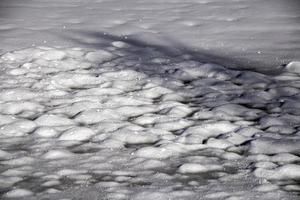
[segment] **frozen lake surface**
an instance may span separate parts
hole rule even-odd
[[[300,196],[300,72],[299,51],[299,15],[296,1],[263,0],[259,1],[173,0],[133,1],[109,0],[19,0],[11,1],[5,0],[1,2],[0,23],[0,175],[0,199],[53,200],[97,200],[193,200],[197,199],[256,200],[298,200]]]

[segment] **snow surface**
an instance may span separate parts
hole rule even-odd
[[[99,199],[108,200],[190,200],[201,199],[298,200],[300,195],[300,95],[299,12],[297,0],[287,0],[283,3],[279,0],[186,0],[151,0],[73,0],[1,0],[0,8],[0,199],[53,200]]]
[[[0,58],[1,71],[0,78],[0,123],[0,187],[1,199],[119,199],[179,199],[299,199],[300,163],[300,77],[297,69],[298,64],[290,63],[280,75],[273,76],[249,71],[232,70],[216,64],[191,61],[187,55],[169,57],[154,49],[145,49],[140,60],[136,58],[136,53],[129,43],[114,41],[111,45],[96,51],[78,48],[46,47],[33,47],[5,53]],[[157,56],[148,58],[149,54]]]
[[[278,71],[277,67],[295,60],[300,60],[299,42],[300,38],[300,7],[299,0],[183,0],[94,0],[0,0],[0,49],[1,53],[22,48],[42,45],[72,47],[76,46],[94,48],[98,49],[108,42],[114,42],[114,46],[118,47],[123,46],[122,41],[141,46],[157,47],[179,55],[190,52],[192,58],[200,61],[204,60],[240,69],[245,68],[271,72]]]

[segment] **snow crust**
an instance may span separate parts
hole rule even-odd
[[[77,199],[175,199],[297,199],[299,194],[300,168],[300,92],[300,77],[298,71],[290,70],[276,76],[270,76],[254,72],[230,70],[220,65],[209,63],[191,62],[181,57],[162,63],[160,58],[153,59],[146,65],[139,59],[129,61],[122,48],[130,48],[129,44],[117,41],[108,47],[95,51],[77,48],[45,47],[36,47],[5,53],[0,58],[1,73],[0,80],[0,192],[2,199]]]

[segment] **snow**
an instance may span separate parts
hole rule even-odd
[[[263,169],[259,168],[255,170],[254,174],[259,177],[265,177],[263,178],[274,180],[272,179],[279,180],[291,180],[289,179],[298,180],[300,179],[300,166],[295,164],[286,164],[286,165],[279,167],[278,168],[269,170],[270,169]]]
[[[62,51],[54,50],[49,50],[51,51],[47,51],[43,53],[40,56],[39,54],[40,58],[47,60],[62,60],[66,55],[66,53]]]
[[[3,126],[1,126],[0,131],[1,135],[12,136],[22,136],[28,133],[29,133],[35,129],[37,125],[33,122],[25,119],[26,120],[22,120],[22,119],[9,124],[7,124]]]
[[[53,128],[49,127],[43,127],[43,126],[39,128],[34,131],[34,135],[35,134],[40,137],[54,137],[58,136],[59,133]]]
[[[297,29],[295,23],[286,23],[299,16],[294,13],[283,10],[280,15],[270,11],[276,10],[277,1],[269,8],[264,1],[241,1],[231,0],[226,3],[214,0],[200,1],[191,0],[183,2],[178,0],[156,1],[129,1],[125,3],[118,0],[66,1],[43,1],[34,0],[25,4],[18,0],[7,6],[8,2],[0,3],[4,7],[23,10],[1,20],[0,34],[4,39],[0,41],[1,48],[0,65],[0,199],[119,199],[123,200],[154,199],[184,200],[205,199],[299,199],[300,162],[300,92],[299,55],[295,50]],[[271,31],[281,35],[284,28],[288,28],[290,32],[276,41],[268,39]],[[226,61],[224,56],[237,61],[241,66]],[[258,20],[255,13],[262,13],[262,20]],[[244,70],[247,62],[252,70]],[[260,45],[255,39],[267,41]],[[272,18],[281,22],[272,24]],[[278,68],[279,63],[287,65]],[[253,65],[257,60],[261,65]],[[240,62],[245,55],[246,61]]]
[[[44,114],[46,115],[42,115],[34,121],[40,126],[60,126],[73,125],[74,123],[73,121],[69,119],[62,116],[55,115],[51,114]]]
[[[286,66],[286,70],[289,72],[295,73],[299,74],[300,72],[300,62],[298,61],[294,61],[287,64],[289,65]]]
[[[186,163],[179,167],[178,171],[181,173],[189,173],[196,174],[208,172],[213,171],[218,171],[223,169],[222,166],[216,165],[204,165],[192,163]]]
[[[68,140],[75,141],[73,140],[83,141],[91,139],[95,134],[95,132],[88,128],[82,127],[76,127],[72,128],[67,130],[68,131],[63,132],[61,136],[60,135],[59,140]]]
[[[5,197],[12,198],[16,198],[20,197],[18,198],[22,197],[31,196],[33,193],[31,191],[23,189],[15,189],[11,191],[6,194]]]
[[[145,147],[141,148],[135,152],[134,153],[135,156],[146,158],[164,159],[171,157],[174,153],[171,151],[164,148],[148,147]]]
[[[23,166],[27,164],[30,164],[34,162],[34,159],[32,157],[24,156],[23,157],[15,158],[10,159],[5,161],[1,161],[1,164],[15,166]]]
[[[135,40],[134,44],[140,45],[145,44],[151,44],[166,47],[174,53],[184,55],[187,49],[194,51],[192,57],[209,61],[214,61],[221,65],[225,63],[236,67],[250,68],[265,71],[277,71],[279,66],[294,60],[299,60],[299,54],[297,50],[299,38],[299,4],[298,0],[288,0],[284,3],[280,0],[275,0],[271,3],[267,0],[230,0],[225,2],[217,0],[189,0],[185,1],[171,0],[166,1],[154,0],[150,2],[144,0],[123,2],[119,0],[96,0],[90,1],[78,0],[71,2],[67,0],[61,0],[41,1],[33,0],[25,4],[22,0],[6,1],[1,2],[3,16],[0,27],[2,39],[0,45],[3,52],[16,50],[16,43],[19,49],[34,46],[39,46],[43,45],[72,47],[81,45],[80,48],[87,46],[92,47],[100,46],[107,40],[112,43],[114,48],[127,48],[126,40]]]
[[[5,53],[0,59],[3,66],[1,95],[1,122],[0,132],[2,149],[0,156],[3,169],[0,175],[5,182],[1,186],[4,190],[3,197],[10,198],[25,195],[38,198],[47,196],[53,199],[57,198],[72,197],[77,188],[84,186],[84,190],[90,192],[101,190],[98,196],[104,195],[114,199],[138,199],[149,194],[156,198],[186,199],[205,198],[254,198],[258,195],[265,195],[266,200],[274,197],[268,192],[275,192],[280,197],[294,198],[292,191],[298,191],[293,180],[298,180],[299,163],[299,133],[298,100],[299,86],[295,82],[291,87],[288,79],[277,78],[283,75],[274,76],[248,71],[229,70],[222,66],[211,63],[194,62],[188,66],[186,61],[166,61],[160,60],[159,68],[147,68],[138,60],[134,60],[124,67],[129,55],[122,54],[123,47],[113,48],[114,46],[95,51],[76,48],[50,47],[38,47]],[[298,74],[290,72],[284,76],[291,76],[300,81]],[[21,180],[28,178],[28,187],[24,187]],[[24,69],[22,73],[10,73],[14,69]],[[39,185],[30,180],[42,179]],[[231,188],[239,188],[240,193],[235,193]],[[87,68],[77,63],[84,63]],[[217,190],[211,191],[212,186]]]
[[[65,150],[50,150],[50,151],[46,153],[43,155],[44,159],[62,159],[67,158],[71,156],[73,156],[73,154],[72,153]]]

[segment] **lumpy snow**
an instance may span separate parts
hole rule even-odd
[[[190,62],[185,56],[166,60],[156,57],[146,63],[138,59],[131,61],[123,51],[131,46],[123,42],[115,41],[110,46],[96,51],[77,48],[45,47],[35,47],[5,53],[0,58],[1,71],[0,78],[0,194],[3,199],[159,199],[282,199],[299,199],[300,186],[300,111],[300,76],[297,62],[290,63],[280,75],[271,76],[249,71],[231,70],[213,63]]]

